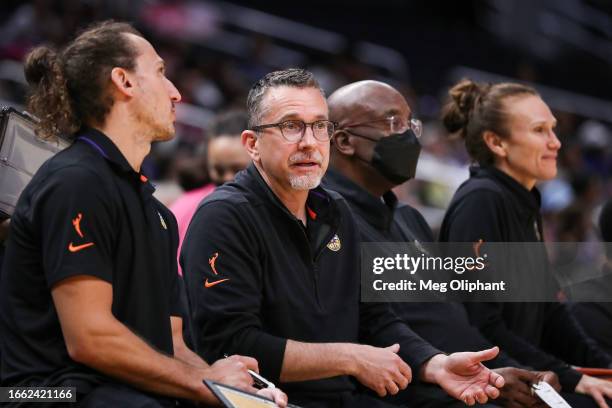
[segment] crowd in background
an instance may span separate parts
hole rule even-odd
[[[179,119],[176,141],[156,147],[145,163],[145,172],[160,185],[159,192],[166,204],[170,205],[183,189],[190,189],[208,182],[201,146],[207,137],[208,125],[215,113],[244,107],[246,95],[252,83],[267,72],[280,67],[275,55],[275,39],[259,34],[252,42],[247,54],[238,56],[202,45],[201,38],[213,38],[216,26],[214,2],[139,2],[137,7],[118,1],[38,1],[28,2],[6,2],[0,11],[0,102],[20,107],[24,106],[26,94],[24,82],[19,71],[22,59],[33,46],[44,42],[60,46],[90,22],[110,17],[131,20],[149,38],[165,61],[167,74],[181,92],[183,104],[190,106],[191,117],[199,117],[199,121]],[[609,124],[558,110],[553,112],[558,120],[557,134],[563,144],[558,162],[559,177],[541,186],[544,217],[547,241],[593,241],[598,239],[594,221],[602,202],[612,194],[612,130]],[[422,90],[407,77],[386,72],[383,76],[380,71],[360,61],[348,51],[330,57],[302,50],[307,58],[300,63],[315,74],[328,94],[344,84],[358,80],[377,78],[390,82],[406,96],[416,115],[425,122],[422,159],[427,161],[440,176],[440,181],[420,178],[420,168],[416,180],[398,188],[398,197],[422,210],[433,228],[437,228],[444,210],[458,184],[447,180],[449,169],[467,177],[468,158],[460,140],[447,135],[437,118],[447,83],[441,79],[438,89]],[[516,79],[537,80],[529,66],[521,65],[516,68]]]

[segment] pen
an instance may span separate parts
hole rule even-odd
[[[261,388],[268,388],[272,389],[276,388],[275,384],[268,380],[264,378],[264,377],[250,369],[248,369],[249,374],[250,374],[254,381],[254,385],[255,385]],[[230,357],[226,354],[224,354],[224,359]]]

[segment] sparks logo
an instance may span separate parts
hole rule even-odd
[[[214,275],[218,275],[218,273],[216,269],[216,261],[219,255],[220,254],[216,251],[210,259],[209,257],[209,264]],[[216,285],[229,280],[229,278],[220,279],[215,281],[209,282],[208,278],[207,277],[204,284],[205,288],[209,288]]]
[[[486,253],[483,255],[480,254],[481,248],[484,243],[484,239],[479,239],[479,240],[473,243],[472,247],[477,259],[485,259],[489,256]],[[485,268],[485,267],[489,265],[485,262],[482,264],[484,264],[483,268],[480,268],[480,269],[475,266],[467,267],[466,265],[466,269],[470,271],[477,269],[477,270],[481,270]]]
[[[339,237],[336,233],[332,239],[331,239],[327,245],[327,249],[328,248],[332,251],[336,252],[340,250],[341,248],[341,242]]]
[[[73,244],[71,241],[68,246],[68,250],[73,253],[94,246],[94,242],[90,242],[78,245]],[[80,238],[84,238],[81,228],[80,224],[83,217],[82,213],[78,213],[77,217],[72,220],[73,227]]]

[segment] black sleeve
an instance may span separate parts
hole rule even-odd
[[[364,343],[373,345],[379,347],[387,347],[395,343],[400,345],[399,356],[410,366],[414,373],[417,373],[425,362],[435,355],[442,353],[418,335],[392,311],[388,303],[360,302],[360,338]],[[413,375],[416,379],[419,376]]]
[[[111,283],[113,278],[113,248],[117,239],[114,231],[115,221],[112,205],[112,195],[103,188],[104,184],[94,172],[78,167],[67,167],[56,172],[45,180],[45,187],[38,192],[36,197],[31,198],[41,204],[33,215],[33,225],[38,226],[37,233],[41,236],[43,265],[48,285],[50,288],[59,281],[75,275],[91,275]]]
[[[187,288],[192,328],[196,352],[212,363],[226,354],[240,354],[257,358],[262,375],[274,382],[279,380],[287,339],[266,333],[262,327],[261,311],[263,270],[259,254],[259,239],[245,215],[241,214],[236,204],[225,201],[212,201],[200,207],[191,221],[181,251],[181,263]]]
[[[442,352],[430,344],[430,343],[423,339],[408,326],[404,320],[397,316],[390,304],[386,303],[360,302],[360,338],[365,343],[380,347],[386,347],[398,342],[400,346],[399,356],[411,367],[414,373],[417,373],[422,365],[433,356]],[[409,207],[402,210],[411,210],[418,215],[418,212]],[[358,225],[354,219],[352,225]],[[429,229],[425,223],[425,230]],[[360,240],[364,240],[363,235]],[[414,378],[419,378],[415,374]]]
[[[178,237],[178,226],[174,214],[165,207],[159,210],[165,213],[165,219],[169,221],[170,226],[169,233],[171,234],[170,245],[170,257],[171,267],[169,272],[170,276],[171,287],[169,291],[169,297],[170,312],[171,316],[181,317],[185,319],[187,316],[187,302],[184,283],[182,276],[178,272],[178,266],[177,255],[179,238]],[[161,203],[159,205],[163,206]]]
[[[461,303],[443,303],[395,302],[392,306],[398,316],[408,323],[415,332],[420,335],[434,346],[447,353],[470,351],[479,351],[493,346],[476,327],[471,325],[464,307]],[[412,230],[415,237],[423,242],[435,242],[434,235],[426,221],[419,211],[408,206],[401,207],[401,220]],[[525,367],[502,350],[496,358],[484,363],[488,368],[515,367]]]
[[[391,305],[401,319],[407,322],[414,331],[428,341],[434,346],[447,353],[470,351],[480,351],[494,346],[477,328],[471,325],[464,307],[461,303],[403,302],[396,302]],[[502,349],[495,359],[483,363],[489,368],[512,367],[527,367],[509,356]]]
[[[469,313],[471,321],[478,326],[481,332],[494,344],[499,346],[513,358],[525,365],[533,368],[537,370],[549,370],[558,374],[562,386],[565,390],[573,391],[582,375],[573,369],[566,363],[552,355],[547,353],[527,340],[516,334],[506,326],[503,317],[504,307],[504,303],[486,303],[467,303],[466,308]]]
[[[484,302],[480,303],[465,303],[471,321],[490,342],[498,346],[513,358],[526,365],[538,370],[551,370],[557,373],[564,389],[573,391],[580,378],[581,374],[572,369],[568,364],[545,352],[507,327],[504,318],[504,303]],[[506,241],[502,231],[503,227],[503,217],[500,213],[503,209],[502,196],[492,191],[483,190],[473,192],[465,197],[456,205],[443,226],[441,239],[447,242],[475,242],[481,239],[490,242],[501,242]]]
[[[574,303],[570,304],[571,312],[576,318],[580,325],[587,333],[591,338],[595,340],[600,347],[609,354],[612,355],[612,303],[598,302],[584,302],[580,303]]]
[[[598,347],[594,340],[589,337],[565,304],[557,303],[552,303],[548,305],[547,314],[547,324],[545,328],[543,339],[543,345],[547,350],[556,355],[563,356],[564,360],[574,365],[585,367],[590,367],[607,368],[612,366],[612,358],[608,354]]]

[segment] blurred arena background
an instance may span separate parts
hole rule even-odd
[[[182,94],[183,101],[178,107],[177,137],[171,142],[155,146],[145,165],[145,172],[158,184],[158,196],[168,205],[181,193],[181,187],[206,180],[205,168],[198,147],[207,138],[207,128],[216,113],[235,107],[243,108],[250,85],[270,70],[294,66],[304,67],[314,72],[328,94],[344,84],[363,79],[380,79],[400,89],[410,102],[416,116],[424,121],[423,148],[416,179],[397,189],[400,199],[420,208],[433,228],[437,228],[453,192],[467,176],[468,160],[460,141],[449,138],[437,119],[449,85],[462,77],[485,81],[525,81],[537,88],[558,118],[557,133],[563,144],[558,178],[541,186],[548,241],[593,241],[598,239],[593,221],[602,202],[612,194],[612,1],[600,0],[467,0],[450,2],[442,0],[414,1],[388,0],[366,1],[254,1],[180,0],[164,1],[142,0],[49,0],[27,1],[3,0],[0,6],[0,104],[23,109],[26,92],[21,60],[33,46],[43,43],[60,46],[90,22],[111,18],[130,21],[151,41],[166,62],[168,75]]]

